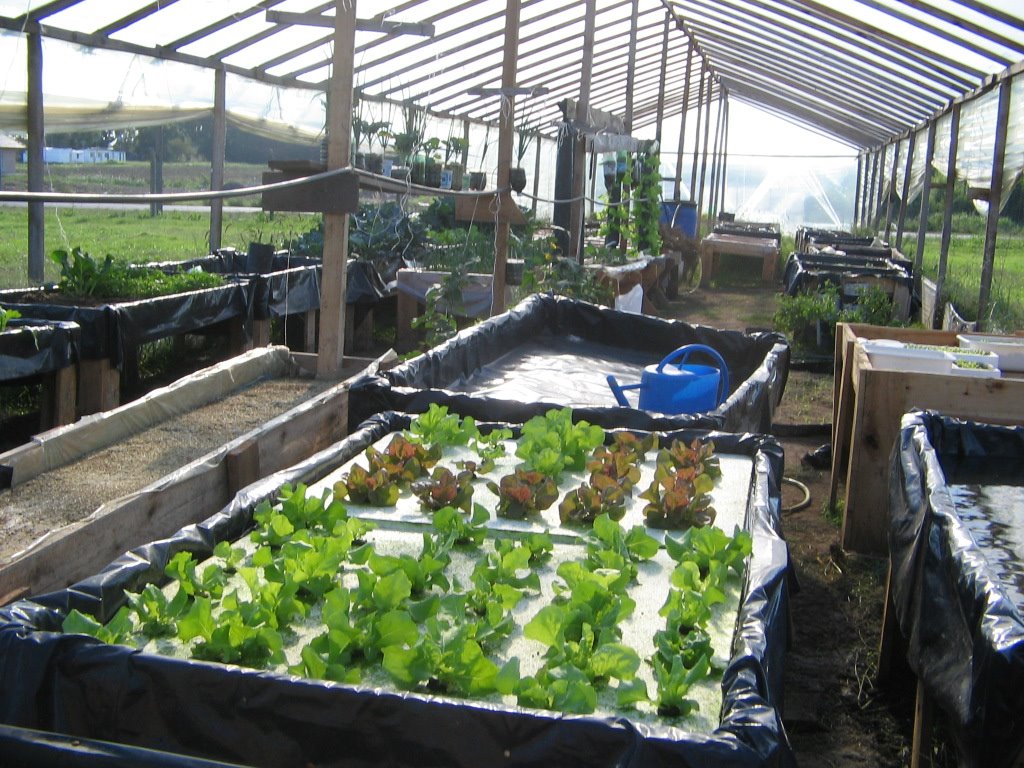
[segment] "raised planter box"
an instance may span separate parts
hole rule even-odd
[[[933,704],[945,714],[944,723],[959,754],[958,764],[1008,768],[1019,764],[1024,752],[1024,726],[1016,715],[1024,705],[1024,617],[1024,491],[1019,470],[1024,463],[1024,429],[959,420],[933,412],[915,411],[904,416],[889,469],[890,506],[888,535],[891,563],[880,663],[886,669],[903,656],[918,679],[914,744],[921,745],[911,764],[925,764],[932,752],[929,729]]]
[[[522,422],[553,407],[571,406],[584,420],[607,427],[622,426],[656,431],[690,425],[734,431],[769,432],[774,411],[786,384],[790,349],[781,334],[726,331],[618,311],[563,297],[535,294],[501,316],[492,317],[443,344],[388,371],[383,378],[359,383],[352,391],[352,416],[361,419],[381,410],[424,411],[432,401],[449,405],[462,414],[490,420],[496,408]],[[607,374],[614,374],[620,383],[639,382],[644,366],[657,363],[675,349],[688,344],[706,344],[720,353],[728,366],[731,387],[724,402],[712,411],[672,416],[630,408],[624,416],[607,383]]]
[[[121,394],[120,369],[126,361],[133,358],[140,344],[186,333],[220,331],[228,334],[233,355],[243,351],[251,332],[253,287],[249,280],[239,280],[217,287],[190,292],[134,301],[119,301],[92,306],[31,301],[31,296],[38,291],[18,289],[0,291],[0,301],[7,309],[16,309],[24,318],[76,322],[81,328],[80,366],[78,389],[78,413],[83,415],[111,409],[120,404]]]
[[[252,509],[260,500],[274,496],[281,482],[308,483],[327,476],[376,441],[409,424],[409,417],[385,413],[315,459],[247,488],[217,516],[123,557],[93,578],[66,591],[16,603],[0,613],[0,680],[18,679],[0,701],[0,721],[70,735],[254,765],[424,765],[477,766],[503,763],[556,764],[566,755],[591,764],[613,764],[639,759],[644,765],[701,764],[744,766],[790,766],[794,764],[777,709],[787,632],[787,557],[778,519],[782,451],[770,438],[717,434],[713,436],[719,453],[746,457],[751,470],[742,483],[740,517],[755,539],[747,567],[730,657],[721,682],[723,704],[708,734],[666,724],[639,727],[624,717],[570,716],[512,706],[484,706],[465,700],[318,681],[218,664],[161,657],[56,632],[70,608],[78,608],[106,622],[124,602],[123,592],[157,579],[172,554],[186,550],[206,558],[216,542],[240,538],[250,526]],[[674,435],[687,441],[707,433],[686,432]],[[201,716],[192,716],[199,701],[204,702]],[[52,701],[53,706],[38,708],[40,700]]]
[[[26,380],[41,380],[43,385],[39,428],[44,429],[72,422],[76,417],[76,367],[79,359],[81,330],[77,323],[69,322],[14,319],[0,335],[0,384],[21,383]]]

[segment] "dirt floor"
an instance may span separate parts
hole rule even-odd
[[[785,476],[807,485],[811,501],[802,509],[792,509],[804,496],[793,486],[784,487],[784,533],[789,544],[795,579],[791,602],[792,639],[785,670],[784,723],[801,768],[851,768],[855,766],[909,766],[914,690],[905,678],[883,688],[875,683],[887,562],[881,559],[844,554],[839,545],[839,517],[827,510],[830,470],[811,468],[803,457],[830,441],[833,375],[797,369],[790,373],[780,408],[776,411],[773,431],[785,449]],[[737,279],[709,287],[673,300],[660,312],[663,316],[728,329],[770,328],[779,290]]]

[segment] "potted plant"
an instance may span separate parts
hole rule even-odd
[[[368,134],[370,123],[358,115],[352,117],[351,126],[352,135],[351,156],[351,160],[354,168],[365,169],[365,156],[360,150],[363,140]]]
[[[366,141],[369,151],[364,155],[365,169],[371,173],[382,174],[384,159],[383,153],[389,136],[389,123],[385,121],[375,121],[366,123]],[[375,146],[380,148],[380,152],[374,152]]]
[[[470,172],[470,190],[483,190],[486,186],[487,180],[486,175],[486,171],[482,170],[486,156],[489,145],[489,137],[490,125],[488,124],[485,130],[485,134],[483,150],[480,157],[479,166],[481,170]]]
[[[392,177],[399,178],[409,178],[415,154],[423,142],[424,120],[423,113],[417,109],[413,103],[406,103],[403,107],[405,127],[403,131],[392,136],[393,144],[399,160],[404,166],[397,166],[392,168]]]
[[[441,140],[433,136],[420,144],[420,153],[417,159],[417,165],[421,167],[423,176],[422,183],[427,186],[439,188],[441,171],[440,157],[437,153],[441,145]]]
[[[451,136],[444,142],[445,152],[443,171],[447,171],[450,175],[450,183],[448,188],[459,192],[463,186],[463,175],[466,167],[460,161],[468,147],[469,143],[465,138]]]
[[[526,172],[522,165],[523,160],[527,152],[535,137],[531,132],[527,131],[525,125],[522,125],[517,133],[516,154],[516,165],[510,169],[509,182],[513,190],[518,193],[522,193],[526,186]]]

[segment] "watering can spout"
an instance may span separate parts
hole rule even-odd
[[[624,390],[629,389],[639,389],[641,384],[627,385],[619,385],[614,376],[609,374],[606,377],[607,382],[618,404],[625,407],[631,407],[625,395]]]

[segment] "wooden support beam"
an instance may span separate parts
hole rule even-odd
[[[914,260],[914,279],[920,295],[921,275],[926,235],[930,210],[930,201],[931,183],[933,168],[935,142],[936,120],[931,120],[928,125],[926,143],[925,168],[923,181],[922,196],[919,215],[916,246]],[[931,323],[933,318],[921,318],[927,328],[933,327]]]
[[[699,86],[693,151],[689,192],[689,201],[698,202],[697,219],[697,234],[700,235],[700,214],[699,203],[696,196],[697,190],[697,172],[702,112],[704,108],[705,76],[707,69],[707,61],[703,57],[699,74]]]
[[[1000,83],[999,90],[988,204],[985,241],[980,283],[978,309],[978,321],[980,329],[987,330],[990,324],[989,310],[991,287],[993,275],[999,214],[1001,205],[1005,154],[1009,121],[1009,114],[1012,80],[1006,79]]]
[[[677,150],[677,158],[673,200],[681,200],[681,186],[683,159],[685,152],[685,135],[690,96],[692,66],[694,49],[693,45],[688,43],[683,99],[680,117],[680,126]]]
[[[724,131],[722,147],[721,184],[720,198],[719,199],[720,209],[724,210],[727,187],[728,149],[729,128],[730,126],[729,120],[730,104],[727,91],[722,99],[724,99],[725,114],[724,123]]]
[[[37,32],[26,35],[28,84],[27,102],[28,156],[28,192],[44,192],[44,169],[43,150],[45,146],[43,92],[43,61],[41,34]],[[45,246],[44,242],[45,222],[44,203],[30,202],[28,206],[28,277],[32,282],[39,283],[44,281]]]
[[[345,303],[347,272],[349,215],[345,213],[325,213],[320,322],[317,374],[321,378],[333,378],[340,372],[343,361],[345,330]],[[332,71],[328,91],[328,170],[334,170],[347,166],[350,156],[356,14],[356,0],[337,4],[334,20]]]
[[[884,164],[885,165],[886,148],[884,144],[879,150],[878,179],[877,195],[876,204],[873,213],[872,232],[877,235],[881,221],[883,207],[885,200],[883,195],[888,186],[886,183]]]
[[[211,142],[211,190],[223,190],[226,152],[226,73],[222,67],[214,70],[214,100]],[[209,247],[211,254],[221,247],[223,228],[223,199],[210,200],[210,216]]]
[[[896,238],[895,244],[897,249],[902,253],[904,228],[909,200],[911,175],[915,156],[915,151],[916,135],[912,132],[908,138],[908,149],[903,182],[900,198],[900,205],[897,219]]]
[[[587,167],[587,138],[579,131],[575,131],[574,148],[570,238],[570,252],[573,258],[582,262],[583,255],[584,205],[584,196]],[[589,122],[590,96],[591,79],[594,49],[596,6],[595,0],[586,0],[584,7],[584,34],[580,78],[580,93],[576,107],[576,121],[585,123]]]
[[[520,0],[506,0],[506,8],[501,87],[505,93],[503,107],[500,111],[498,130],[497,184],[500,209],[505,210],[509,205],[516,207],[512,201],[509,180],[513,153],[517,68],[518,64]],[[510,223],[503,215],[497,224],[495,234],[495,247],[490,315],[496,315],[505,311],[505,271],[510,243]]]
[[[857,159],[857,163],[854,202],[853,222],[855,226],[859,221],[859,217],[862,207],[861,202],[861,198],[863,178],[863,153],[858,150]]]
[[[433,24],[402,22],[374,19],[356,19],[355,24],[355,30],[363,32],[374,32],[392,35],[412,35],[428,37],[433,37],[435,30]],[[335,17],[319,14],[266,10],[266,21],[270,23],[288,25],[298,25],[331,28],[335,27]]]
[[[629,41],[628,45],[626,78],[625,109],[624,114],[625,130],[627,134],[632,132],[636,67],[639,13],[639,0],[632,0]]]
[[[707,158],[710,133],[710,122],[711,104],[713,93],[713,73],[709,71],[707,75],[706,102],[703,131],[703,147],[701,155],[701,167],[698,196],[698,207],[697,211],[698,221],[698,237],[700,234],[700,226],[704,204],[705,179],[707,166]]]
[[[888,242],[891,236],[891,229],[893,218],[893,209],[894,199],[896,195],[896,177],[899,165],[900,153],[900,145],[901,143],[898,139],[893,141],[893,160],[889,177],[885,186],[886,194],[885,240]]]
[[[946,179],[944,189],[944,205],[943,220],[936,280],[936,306],[941,306],[944,302],[944,286],[948,263],[948,255],[951,238],[952,218],[956,175],[955,171],[957,159],[961,104],[956,103],[951,110],[950,139],[946,170]]]
[[[665,107],[665,92],[668,63],[668,54],[669,36],[672,18],[671,12],[666,12],[664,21],[659,80],[660,85],[657,96],[657,114],[655,130],[655,138],[660,146],[662,135],[662,123],[664,119]]]

